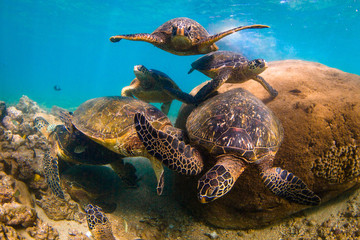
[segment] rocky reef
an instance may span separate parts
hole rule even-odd
[[[284,128],[285,138],[276,156],[274,164],[290,171],[304,180],[309,187],[322,198],[322,204],[342,194],[346,191],[359,186],[360,168],[360,129],[358,125],[360,121],[360,76],[350,74],[316,63],[297,60],[286,60],[288,61],[271,62],[268,69],[261,75],[280,93],[275,99],[271,99],[266,91],[256,81],[249,81],[243,84],[226,84],[220,87],[219,93],[235,88],[242,87],[248,90],[265,102],[281,120]],[[260,227],[273,223],[308,207],[288,202],[273,195],[264,186],[255,168],[247,168],[240,177],[231,191],[224,197],[206,205],[200,204],[196,199],[196,189],[198,177],[188,178],[177,176],[176,193],[186,207],[197,216],[206,222],[218,227],[242,229]],[[184,128],[186,118],[193,107],[188,105],[183,105],[176,123],[178,127]],[[215,163],[209,155],[205,163],[207,169]],[[192,94],[196,93],[199,87],[193,89]]]
[[[0,102],[0,115],[1,119],[0,130],[0,221],[2,226],[0,232],[0,239],[24,239],[16,233],[18,229],[23,229],[32,237],[36,239],[59,239],[59,234],[56,230],[39,218],[35,208],[35,202],[42,207],[48,217],[56,220],[63,219],[79,219],[80,211],[78,205],[68,197],[68,201],[50,200],[52,196],[46,184],[42,170],[42,160],[45,151],[49,148],[47,140],[34,129],[33,121],[36,116],[44,116],[56,123],[55,117],[39,107],[37,103],[33,101],[24,95],[15,106],[6,106],[5,102]],[[83,215],[82,221],[86,220]]]

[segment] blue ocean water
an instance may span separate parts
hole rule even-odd
[[[0,0],[0,100],[15,104],[22,95],[26,95],[43,106],[50,107],[54,105],[70,109],[74,109],[85,100],[96,97],[108,95],[119,95],[122,88],[130,83],[134,77],[133,70],[134,65],[142,64],[149,68],[157,69],[166,73],[187,93],[194,87],[208,78],[198,72],[187,75],[191,63],[200,56],[176,56],[161,50],[148,43],[128,41],[124,40],[118,43],[110,43],[109,37],[118,34],[141,33],[150,33],[167,20],[177,17],[189,17],[199,22],[212,34],[237,26],[249,24],[265,24],[272,27],[268,29],[257,29],[238,32],[223,39],[216,44],[222,49],[241,52],[250,58],[263,58],[269,61],[287,59],[300,59],[314,61],[355,74],[360,74],[360,2],[356,0],[330,0],[316,1],[286,0],[254,1],[232,0],[225,1],[213,0],[177,0],[169,1],[149,0],[127,1],[105,0],[101,1],[91,0],[79,0],[75,1],[65,0],[39,1],[21,0]],[[171,107],[171,114],[175,115],[181,103],[177,102]],[[59,85],[62,91],[54,91],[54,85]]]

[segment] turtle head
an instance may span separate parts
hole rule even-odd
[[[134,73],[136,77],[140,80],[141,80],[148,77],[150,75],[150,71],[143,65],[138,65],[134,66]]]
[[[212,168],[204,175],[199,179],[197,189],[198,187],[198,198],[201,203],[207,203],[215,200],[225,195],[232,187],[234,183],[234,179],[228,170],[224,166],[220,165],[216,165]]]
[[[263,59],[255,59],[251,61],[249,61],[248,65],[249,71],[250,71],[256,75],[257,75],[263,72],[268,66],[265,60]]]
[[[191,29],[192,27],[191,26],[179,24],[179,25],[173,27],[172,29],[171,42],[175,49],[180,50],[191,48],[193,40],[192,39]]]
[[[51,124],[50,126],[49,122],[42,117],[36,117],[34,120],[34,127],[45,136],[48,136],[50,132],[52,132],[54,129],[55,125]]]

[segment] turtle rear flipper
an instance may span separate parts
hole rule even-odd
[[[56,153],[55,153],[54,149],[50,149],[52,150],[46,152],[43,159],[43,165],[44,173],[46,180],[47,183],[49,187],[56,196],[62,199],[65,199],[64,193],[61,187],[60,182],[59,172],[58,163],[58,158]]]
[[[269,83],[265,81],[265,79],[260,76],[257,76],[254,78],[253,79],[261,84],[269,93],[274,99],[278,94],[277,90],[274,89]]]
[[[165,41],[162,38],[156,35],[145,33],[141,33],[137,34],[134,34],[118,35],[110,37],[110,41],[113,42],[118,42],[122,39],[130,40],[135,41],[142,41],[147,42],[153,44],[161,44]]]
[[[242,26],[231,29],[214,35],[210,36],[207,38],[202,40],[197,43],[198,47],[200,53],[208,53],[207,49],[213,44],[226,36],[227,36],[233,33],[246,29],[264,28],[268,28],[270,27],[266,25],[256,24],[254,25]]]
[[[305,205],[310,205],[312,206],[319,205],[321,200],[319,196],[309,189],[303,181],[292,173],[278,167],[273,167],[261,172],[261,176],[264,183],[266,187],[276,195],[285,199],[289,201]]]
[[[138,136],[143,143],[147,150],[149,154],[153,156],[160,161],[170,169],[182,174],[189,175],[195,175],[201,172],[203,165],[202,159],[199,152],[194,148],[189,145],[187,145],[176,137],[154,128],[151,125],[146,119],[144,115],[137,113],[134,118],[135,126]]]
[[[88,227],[92,234],[95,240],[103,240],[101,239],[115,240],[115,237],[113,236],[111,224],[105,214],[100,207],[91,205],[92,204],[88,204],[85,209],[87,222],[88,223]]]

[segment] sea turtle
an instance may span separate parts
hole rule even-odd
[[[237,27],[211,36],[199,23],[191,19],[184,17],[180,17],[169,20],[160,26],[151,34],[146,33],[132,34],[112,36],[110,39],[111,42],[117,42],[123,39],[138,41],[144,41],[152,44],[159,48],[171,53],[178,55],[188,55],[205,54],[219,49],[214,43],[228,35],[244,29],[261,28],[268,28],[269,26],[257,24],[253,25]]]
[[[161,110],[167,115],[169,111],[171,103],[174,98],[164,91],[164,86],[168,89],[174,89],[180,91],[180,89],[176,83],[168,76],[164,73],[160,71],[152,69],[148,69],[142,65],[136,65],[134,68],[134,72],[136,77],[130,84],[130,85],[123,88],[121,92],[121,96],[135,97],[142,100],[146,102],[162,102]]]
[[[225,195],[232,187],[242,172],[250,165],[256,165],[260,171],[260,175],[266,187],[272,191],[275,195],[300,204],[311,205],[316,205],[320,203],[320,198],[306,186],[304,182],[292,173],[277,167],[273,167],[273,161],[283,139],[283,129],[280,121],[274,114],[263,102],[247,91],[239,88],[215,96],[205,101],[192,111],[186,122],[186,130],[190,143],[186,144],[175,137],[154,128],[150,122],[140,113],[136,114],[134,120],[138,135],[150,153],[163,161],[177,161],[173,158],[183,158],[184,160],[196,157],[186,153],[191,152],[199,154],[199,150],[205,149],[212,156],[216,157],[216,164],[198,180],[198,196],[201,203],[207,203]],[[184,152],[185,148],[190,148],[188,152]]]
[[[279,95],[277,91],[258,74],[262,73],[267,67],[267,63],[262,59],[256,59],[249,61],[246,57],[241,54],[229,51],[217,51],[206,54],[195,61],[191,64],[192,67],[188,73],[190,73],[196,69],[212,79],[205,85],[201,88],[195,96],[176,90],[169,88],[164,89],[179,100],[191,104],[198,104],[206,99],[210,95],[216,91],[223,83],[242,83],[250,79],[252,79],[260,83],[270,94],[273,98]]]
[[[100,165],[111,164],[112,168],[127,185],[134,187],[137,179],[134,166],[129,163],[124,164],[122,156],[93,141],[79,131],[69,132],[64,125],[51,125],[42,117],[36,117],[34,121],[35,128],[43,134],[49,141],[51,147],[45,154],[43,160],[43,165],[45,177],[48,184],[53,193],[61,199],[65,199],[63,190],[61,188],[59,171],[58,166],[58,157],[68,162],[78,164]]]
[[[149,159],[155,172],[157,180],[157,193],[161,195],[164,185],[163,164],[156,158],[149,154],[138,137],[136,131],[134,123],[134,114],[140,113],[147,117],[147,118],[155,128],[177,137],[181,135],[181,131],[173,127],[170,120],[157,108],[141,100],[129,97],[113,96],[115,97],[103,97],[91,99],[81,104],[72,115],[68,114],[63,114],[63,118],[69,131],[77,130],[81,132],[91,139],[112,151],[119,154],[124,157],[132,157],[141,156]],[[202,169],[202,162],[183,162],[182,159],[178,159],[171,163],[163,163],[169,168],[182,174],[191,175],[198,174]]]
[[[101,208],[95,205],[89,204],[88,204],[85,209],[88,227],[91,233],[95,240],[116,240],[114,236],[112,231],[112,227],[110,222]]]

